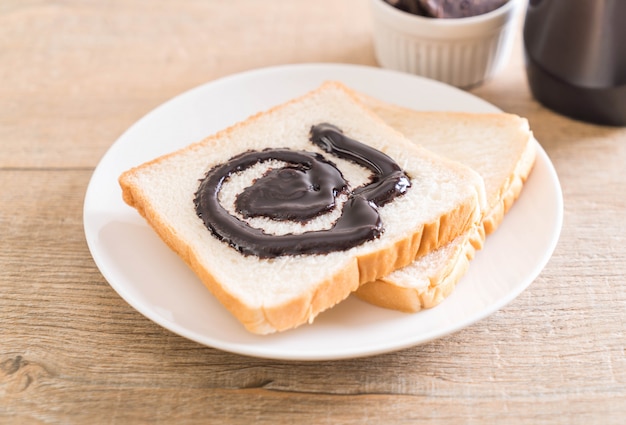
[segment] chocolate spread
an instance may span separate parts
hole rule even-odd
[[[309,140],[326,152],[341,158],[350,160],[372,171],[370,182],[350,192],[343,176],[333,163],[317,153],[284,149],[268,149],[261,151],[247,151],[211,169],[201,182],[194,201],[197,214],[214,236],[226,242],[245,255],[253,255],[263,258],[272,258],[284,255],[321,254],[348,249],[378,237],[384,230],[377,208],[406,192],[410,185],[409,178],[393,160],[382,152],[345,136],[340,129],[330,124],[323,123],[312,127]],[[252,227],[229,212],[219,203],[218,195],[223,183],[233,174],[269,160],[278,160],[286,163],[283,168],[271,169],[236,197],[235,208],[244,218],[261,216],[281,221],[286,220],[304,222],[335,208],[337,195],[345,192],[348,196],[339,218],[330,229],[311,231],[298,234],[273,235]]]

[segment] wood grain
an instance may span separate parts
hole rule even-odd
[[[375,65],[366,2],[250,0],[214,1],[4,1],[0,6],[0,400],[0,423],[260,423],[401,423],[622,424],[626,415],[626,271],[625,198],[626,130],[575,122],[543,108],[531,98],[525,80],[520,46],[506,71],[471,91],[505,110],[525,116],[559,173],[564,194],[565,212],[562,236],[551,261],[528,290],[499,312],[453,335],[414,348],[367,358],[327,362],[285,362],[239,356],[196,344],[159,327],[132,309],[110,288],[91,259],[82,229],[82,203],[89,179],[101,155],[129,125],[163,101],[191,87],[238,71],[284,63],[329,61]]]

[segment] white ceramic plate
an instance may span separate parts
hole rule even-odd
[[[240,354],[277,359],[306,360],[323,360],[366,356],[414,346],[457,331],[498,310],[516,297],[536,278],[551,256],[558,239],[562,222],[562,194],[556,173],[545,152],[540,147],[537,163],[519,199],[496,232],[490,236],[451,296],[435,308],[414,314],[407,314],[375,307],[353,297],[317,317],[314,324],[270,336],[258,336],[248,333],[217,301],[178,257],[165,246],[136,212],[123,203],[116,179],[124,170],[198,140],[252,114],[313,89],[326,80],[338,80],[355,89],[379,98],[417,109],[487,112],[500,111],[496,107],[468,93],[434,81],[382,69],[349,65],[312,64],[283,66],[247,72],[218,80],[191,90],[165,103],[137,122],[120,137],[101,160],[94,173],[87,191],[84,206],[84,228],[88,244],[97,266],[110,284],[131,306],[150,319],[173,332],[205,345]]]

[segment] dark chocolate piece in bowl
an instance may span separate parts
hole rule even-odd
[[[505,4],[509,0],[386,0],[388,3],[397,8],[413,14],[436,18],[462,18],[480,15],[494,10]]]
[[[421,7],[425,11],[428,16],[439,18],[461,18],[480,15],[495,10],[504,4],[509,0],[418,0]]]
[[[386,2],[395,7],[406,12],[411,13],[417,15],[427,16],[426,10],[424,10],[420,4],[420,0],[385,0]]]

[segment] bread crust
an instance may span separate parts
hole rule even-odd
[[[520,195],[523,187],[534,167],[536,158],[537,144],[535,139],[531,137],[528,142],[517,163],[509,179],[502,185],[502,192],[497,202],[490,205],[490,209],[485,214],[482,222],[486,236],[493,233],[499,226],[503,220],[506,213],[508,212]]]
[[[221,140],[226,140],[238,129],[254,125],[259,119],[289,106],[298,104],[302,100],[322,90],[339,90],[354,101],[356,95],[339,83],[327,83],[317,90],[253,116],[212,136],[174,152],[148,162],[125,172],[118,178],[124,201],[139,212],[159,236],[194,272],[225,308],[233,314],[251,333],[264,334],[291,329],[312,321],[318,314],[345,299],[363,283],[379,279],[397,269],[406,266],[419,257],[446,244],[456,237],[465,233],[481,220],[481,208],[484,204],[484,189],[479,178],[472,180],[472,190],[467,190],[465,198],[435,220],[425,223],[422,228],[412,231],[374,251],[358,253],[342,267],[337,269],[332,276],[322,278],[309,288],[281,302],[275,302],[253,305],[238,296],[205,265],[205,253],[196,251],[179,232],[172,220],[168,220],[147,195],[139,176],[177,157],[195,154],[209,147],[213,150],[229,149]],[[469,176],[472,172],[458,164],[440,159],[432,155],[432,161],[442,161],[451,169],[461,170]],[[355,101],[355,105],[369,118],[388,128],[381,119]],[[431,155],[425,151],[415,148],[416,155]],[[403,139],[401,134],[389,129]],[[408,141],[406,148],[412,148]]]

